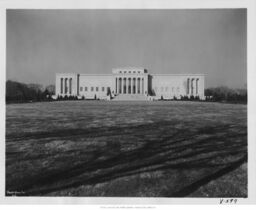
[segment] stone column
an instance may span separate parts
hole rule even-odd
[[[127,94],[127,78],[125,76],[124,81],[124,93]]]
[[[196,97],[198,94],[198,81],[199,79],[197,77],[196,82]]]
[[[125,94],[126,86],[126,80],[127,79],[123,78],[123,94]]]
[[[126,89],[125,92],[127,95],[128,91],[127,93],[128,89],[128,86],[127,88],[128,84],[128,80],[126,76],[125,81],[126,81],[125,85],[126,83],[125,88]]]
[[[138,92],[138,78],[136,76],[135,81],[135,94],[139,93]]]
[[[140,87],[140,94],[142,94],[142,78],[140,76],[140,85],[139,83]]]
[[[147,95],[148,93],[148,75],[146,75],[146,77],[144,79],[144,94]]]
[[[123,87],[122,93],[125,94],[125,78],[121,78],[123,79],[123,83],[122,87]]]
[[[68,83],[68,78],[66,78],[66,84],[67,90],[66,92],[68,95],[69,91],[69,83],[68,85],[69,81]]]
[[[122,78],[120,76],[118,79],[118,93],[121,94],[122,86],[121,88],[122,83],[121,85],[122,81]]]
[[[194,83],[193,85],[194,81],[194,78],[192,78],[191,81],[191,96],[195,95],[194,94]]]
[[[188,77],[187,82],[187,94],[189,97],[190,93],[190,79]]]
[[[126,81],[125,84],[125,89],[126,87],[125,93],[128,94],[128,78],[126,76],[125,81]]]
[[[201,99],[204,99],[205,97],[205,92],[204,94],[205,88],[204,90],[205,86],[205,77],[203,76],[201,76],[199,82],[199,92]]]
[[[117,86],[118,88],[117,81],[117,77],[115,77],[115,92],[117,95]]]
[[[129,92],[130,82],[130,81],[128,77],[127,78],[127,94],[131,93]]]
[[[137,94],[139,94],[140,88],[140,78],[138,76],[137,81]]]
[[[141,81],[142,85],[141,83],[141,94],[145,95],[144,94],[144,78],[142,78]]]
[[[60,93],[63,94],[63,78],[60,78],[60,87],[61,85],[60,89]]]
[[[131,78],[128,78],[128,94],[131,94]]]
[[[196,79],[194,77],[193,82],[193,96],[197,95],[196,94]]]
[[[120,94],[122,89],[121,84],[121,79],[122,78],[118,77],[118,91],[117,89],[118,93],[119,94]]]
[[[69,94],[70,90],[70,85],[69,78],[67,78],[67,88],[68,86],[67,90],[68,88],[67,94]]]
[[[133,87],[134,89],[134,78],[131,78],[131,94],[134,94],[133,89],[134,91]]]
[[[118,79],[118,94],[122,93],[121,92],[121,88],[120,83],[121,85],[120,81],[121,83],[120,78],[119,76]]]
[[[131,88],[131,92],[130,92],[132,95],[132,76],[130,79]]]
[[[136,82],[135,78],[132,78],[132,84],[133,82],[132,90],[132,94],[135,94],[136,92]]]
[[[119,79],[120,78],[116,77],[116,94],[118,94],[119,90],[119,85],[118,87],[119,83]]]
[[[190,78],[189,90],[189,94],[191,97],[192,93],[192,78]]]
[[[139,85],[138,83],[139,89],[139,94],[141,94],[141,86],[142,82],[141,81],[141,77],[139,77]]]
[[[66,90],[66,81],[64,77],[63,79],[63,94],[65,94]]]
[[[140,80],[138,80],[139,82],[138,84],[139,94],[141,94],[141,77],[137,78]]]
[[[65,80],[64,85],[64,92],[66,95],[67,91],[67,78],[63,79]]]
[[[125,93],[124,92],[124,79],[125,78],[121,77],[121,94]]]
[[[68,95],[70,92],[70,79],[68,77],[67,81],[68,85]]]
[[[71,96],[72,92],[72,78],[70,78],[69,81],[69,93]]]

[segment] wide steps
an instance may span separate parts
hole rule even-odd
[[[120,94],[118,95],[112,100],[117,101],[144,101],[148,100],[147,96],[138,94]]]

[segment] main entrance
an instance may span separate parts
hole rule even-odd
[[[148,91],[148,75],[147,70],[143,69],[136,69],[130,68],[132,69],[114,69],[113,72],[115,80],[115,91],[116,95],[124,94],[125,95],[129,94],[130,95],[147,95]]]

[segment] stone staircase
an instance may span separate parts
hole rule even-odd
[[[120,94],[116,96],[113,99],[113,101],[147,101],[148,99],[148,97],[144,95],[140,94]]]

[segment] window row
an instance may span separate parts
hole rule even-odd
[[[85,91],[85,92],[89,91],[94,92],[94,91],[99,92],[100,88],[100,87],[89,87],[91,88],[87,87],[82,88],[84,87],[80,87],[80,91]],[[107,91],[108,88],[110,89],[110,87],[102,87],[101,88],[102,93],[103,92]]]
[[[135,73],[137,72],[135,71],[131,72],[133,71],[119,71],[119,73],[127,73],[132,74],[130,73]],[[139,71],[136,73],[140,73],[140,71]]]

